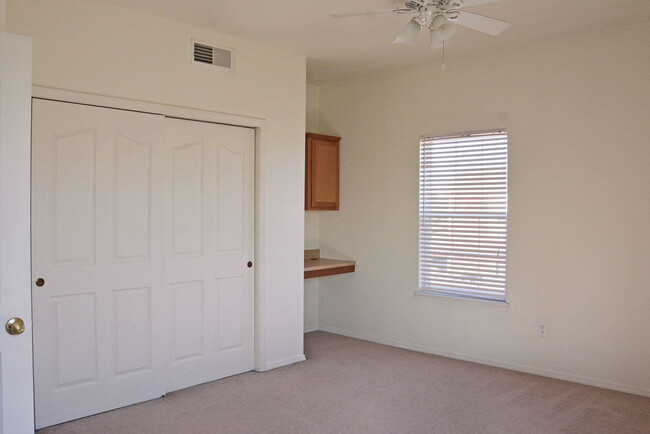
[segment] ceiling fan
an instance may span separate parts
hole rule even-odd
[[[392,9],[336,14],[329,14],[333,18],[339,18],[369,15],[391,12],[395,14],[417,14],[408,23],[402,32],[395,39],[392,43],[405,43],[414,44],[422,28],[428,28],[430,35],[430,48],[444,47],[445,42],[454,34],[456,24],[494,36],[500,33],[511,25],[508,22],[464,11],[464,7],[500,1],[501,0],[411,0],[405,2],[403,6],[399,6]]]

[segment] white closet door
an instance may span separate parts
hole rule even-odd
[[[43,279],[43,285],[33,287],[36,426],[42,427],[158,397],[164,393],[253,369],[254,274],[252,264],[254,253],[254,133],[251,129],[197,122],[166,119],[160,116],[35,99],[33,111],[33,280]]]
[[[166,393],[164,376],[168,330],[163,279],[163,196],[167,157],[163,139],[164,117],[153,115],[34,99],[33,110],[32,204],[33,258],[33,280],[43,279],[44,284],[33,288],[35,388],[36,425],[42,427],[158,397]]]
[[[254,247],[254,133],[252,129],[166,118],[165,137],[170,157],[170,168],[167,186],[165,265],[165,280],[171,312],[170,318],[171,328],[170,356],[167,374],[167,390],[170,391],[252,370],[254,362],[253,336],[254,274],[252,266]]]

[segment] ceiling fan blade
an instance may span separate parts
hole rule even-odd
[[[482,32],[493,36],[497,35],[509,27],[511,23],[496,19],[464,11],[461,11],[459,15],[453,22],[468,28]]]
[[[497,2],[502,1],[500,0],[463,0],[463,7],[468,7],[483,4]]]
[[[393,9],[378,10],[370,11],[365,11],[348,13],[330,14],[330,18],[336,18],[334,19],[341,18],[360,16],[368,16],[395,11],[394,7]]]

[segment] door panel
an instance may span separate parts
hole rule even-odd
[[[65,263],[80,263],[91,264],[95,262],[95,195],[96,161],[95,152],[97,145],[97,132],[95,128],[91,128],[58,135],[54,137],[54,147],[53,151],[54,163],[54,174],[52,187],[54,191],[54,222],[56,262]]]
[[[171,215],[172,229],[171,236],[173,241],[172,253],[175,257],[182,256],[198,257],[202,255],[203,229],[203,218],[202,214],[203,208],[203,148],[201,143],[196,142],[178,144],[171,147],[171,175],[172,189],[171,200],[172,206]]]
[[[171,169],[168,184],[168,242],[165,261],[166,280],[172,292],[170,298],[174,315],[174,349],[167,376],[167,387],[170,391],[253,369],[253,302],[254,292],[253,269],[247,267],[247,261],[253,261],[254,131],[250,129],[191,121],[166,119],[165,137],[171,157]]]
[[[163,285],[162,236],[152,237],[152,233],[162,233],[163,223],[162,213],[165,151],[162,136],[164,117],[49,101],[33,100],[33,266],[34,278],[44,278],[45,286],[33,288],[36,424],[41,427],[161,396],[165,393],[164,374],[166,316]]]
[[[217,248],[219,253],[242,253],[245,246],[245,192],[247,180],[246,175],[246,159],[245,150],[232,148],[225,146],[219,146],[217,158],[218,164],[217,196],[218,200],[217,229]]]
[[[32,367],[32,340],[29,227],[30,210],[29,195],[30,151],[29,147],[31,111],[31,39],[0,32],[0,278],[0,433],[33,433],[34,425]],[[21,318],[24,324],[24,333],[11,336],[5,329],[5,324],[13,317]]]
[[[217,292],[218,322],[217,326],[218,336],[218,351],[241,348],[246,344],[245,339],[246,329],[245,331],[246,305],[246,280],[242,277],[236,277],[232,278],[227,278],[217,279]]]
[[[81,294],[53,297],[52,301],[55,311],[55,326],[53,336],[53,346],[57,349],[56,362],[57,370],[56,387],[59,391],[69,386],[95,383],[97,379],[97,337],[95,324],[97,320],[96,311],[96,294]]]
[[[203,327],[196,325],[203,323],[204,303],[203,281],[196,281],[194,282],[182,282],[171,285],[173,293],[173,316],[174,320],[173,325],[174,330],[173,335],[173,362],[177,362],[188,359],[200,357],[204,357],[204,348]]]
[[[150,252],[151,220],[151,143],[142,142],[118,133],[116,137],[114,164],[114,209],[115,217],[114,240],[114,259],[125,261],[148,261]]]
[[[150,370],[152,369],[152,347],[153,339],[152,335],[151,288],[136,288],[117,290],[113,291],[114,302],[115,340],[114,344],[116,349],[116,375],[122,375]]]

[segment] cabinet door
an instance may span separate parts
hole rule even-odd
[[[339,146],[340,138],[329,136],[310,134],[306,134],[306,193],[305,210],[339,210]]]

